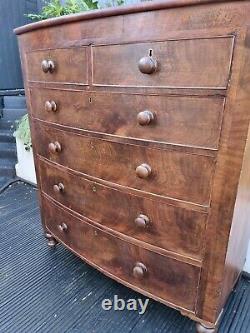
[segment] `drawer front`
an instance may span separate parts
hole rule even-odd
[[[34,121],[34,132],[39,141],[36,147],[37,153],[55,162],[75,170],[113,183],[164,196],[168,196],[201,204],[209,204],[212,177],[214,166],[214,159],[207,156],[201,156],[168,150],[152,149],[145,147],[114,142],[85,136],[65,131],[58,130],[48,126],[43,126]]]
[[[109,274],[134,287],[149,293],[166,301],[190,310],[194,310],[200,271],[200,268],[187,264],[178,261],[152,252],[131,244],[113,236],[75,217],[54,205],[44,198],[42,202],[46,227],[58,238],[73,250],[102,271]],[[67,230],[60,231],[59,228],[65,222]]]
[[[219,38],[204,38],[188,40],[188,39],[157,42],[117,45],[96,46],[92,47],[93,67],[93,83],[97,85],[133,86],[183,88],[226,88],[228,83],[234,41],[233,37],[221,37]]]
[[[94,182],[67,171],[61,167],[55,166],[40,160],[39,164],[41,184],[42,190],[51,197],[67,207],[92,220],[119,232],[155,246],[200,260],[202,256],[203,240],[207,215],[200,213],[164,204],[164,203],[144,198],[140,196],[128,194]]]
[[[54,89],[31,89],[32,112],[33,116],[43,120],[82,129],[125,137],[193,146],[209,148],[217,148],[220,134],[221,125],[224,102],[224,98],[188,97],[172,97],[108,93],[83,92],[66,90],[62,91]]]
[[[26,55],[27,59],[27,66],[28,80],[33,81],[39,81],[59,83],[63,83],[85,85],[88,83],[87,68],[88,68],[86,47],[79,48],[57,49],[51,50],[47,50],[31,52]]]

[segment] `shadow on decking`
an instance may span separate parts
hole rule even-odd
[[[141,315],[133,311],[104,311],[101,306],[101,302],[105,298],[113,299],[115,294],[124,299],[144,297],[113,281],[83,262],[62,246],[58,246],[55,250],[49,250],[44,239],[40,222],[39,210],[36,198],[36,189],[23,183],[16,183],[3,192],[0,197],[0,333],[41,332],[64,333],[84,333],[97,332],[103,333],[116,332],[183,333],[194,332],[194,323],[187,318],[183,317],[176,311],[151,300],[145,314]],[[246,278],[241,278],[227,305],[219,332],[224,333],[250,333],[250,281]]]

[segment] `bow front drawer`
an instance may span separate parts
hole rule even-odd
[[[32,115],[39,119],[67,126],[79,128],[91,131],[126,137],[151,141],[166,142],[176,144],[217,149],[220,133],[224,103],[224,98],[220,97],[196,97],[190,96],[182,97],[134,94],[87,92],[72,90],[44,89],[31,88],[30,91],[32,107]]]
[[[111,86],[133,86],[183,88],[226,88],[228,84],[233,48],[234,37],[226,37],[187,39],[158,42],[95,46],[92,47],[93,66],[93,83],[96,85]]]
[[[39,145],[36,145],[37,153],[55,162],[85,174],[102,179],[109,182],[164,196],[167,196],[200,204],[209,205],[212,176],[215,162],[214,158],[175,151],[155,149],[134,145],[115,142],[94,138],[56,129],[48,126],[41,125],[36,121],[34,124],[34,130],[39,141]]]
[[[138,195],[131,195],[127,193],[89,180],[74,173],[68,171],[64,168],[56,166],[39,159],[39,166],[42,191],[60,203],[74,211],[102,225],[126,235],[160,248],[165,249],[186,256],[201,260],[204,243],[204,236],[207,214],[172,206],[156,200],[152,200]]]
[[[37,81],[58,83],[73,84],[84,85],[88,84],[87,67],[87,56],[86,47],[81,47],[77,48],[58,49],[38,51],[31,52],[26,54],[27,60],[27,68],[28,80],[36,82]]]
[[[137,290],[152,294],[157,298],[164,302],[170,302],[176,305],[189,309],[194,310],[198,284],[199,282],[200,268],[160,255],[139,247],[115,237],[94,226],[79,219],[54,205],[44,198],[43,201],[45,223],[47,228],[51,232],[60,240],[79,255],[94,266],[119,281],[129,285]]]

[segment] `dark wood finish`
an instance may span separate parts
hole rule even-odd
[[[142,164],[137,167],[136,168],[136,175],[140,178],[145,179],[149,178],[152,172],[152,168],[148,164],[144,163]]]
[[[145,278],[147,273],[147,269],[145,265],[143,263],[137,262],[134,267],[133,270],[133,276],[138,279],[140,279]]]
[[[149,55],[140,59],[138,63],[138,67],[141,73],[146,74],[152,74],[157,71],[158,67],[158,63],[157,60],[154,59],[151,54],[152,52],[151,48],[149,51]]]
[[[134,5],[132,6],[125,6],[114,8],[110,8],[81,13],[81,14],[59,17],[52,20],[41,21],[41,22],[31,24],[21,27],[17,28],[14,30],[17,35],[32,31],[38,29],[51,27],[67,23],[99,18],[106,17],[110,17],[118,15],[123,15],[133,13],[138,13],[165,9],[174,8],[204,4],[217,3],[224,2],[228,2],[228,0],[165,0],[161,1],[158,1]],[[239,1],[237,0],[231,0],[234,1]]]
[[[45,238],[47,239],[47,243],[50,248],[54,248],[58,243],[58,241],[48,232],[45,233]]]
[[[93,85],[120,86],[172,87],[187,88],[226,88],[228,83],[233,46],[233,37],[201,39],[188,39],[173,41],[117,45],[96,46],[92,48],[93,66]],[[152,53],[153,57],[148,56]]]
[[[60,153],[62,149],[61,146],[61,144],[57,141],[53,142],[48,143],[48,148],[49,152],[54,154],[56,153]]]
[[[148,125],[153,122],[155,117],[153,112],[148,110],[144,110],[144,111],[139,112],[137,116],[137,120],[139,124],[139,125],[143,126]]]
[[[56,66],[54,61],[52,60],[43,60],[41,63],[41,67],[44,73],[52,73],[56,70]]]
[[[59,224],[58,227],[59,231],[62,232],[67,232],[68,231],[68,227],[66,223],[62,222],[64,223]]]
[[[52,89],[37,89],[31,88],[31,94],[32,112],[33,116],[39,119],[67,126],[124,137],[137,138],[149,141],[148,140],[200,147],[217,149],[221,127],[224,104],[224,97],[216,97],[210,98],[206,97],[146,95],[138,94],[102,93]],[[44,112],[44,104],[48,105],[46,110],[56,112]],[[56,104],[53,110],[52,103]]]
[[[25,49],[25,53],[34,50],[52,48],[79,47],[83,45],[88,45],[132,43],[166,40],[191,38],[198,38],[217,37],[222,35],[232,35],[232,31],[236,36],[240,28],[247,25],[249,21],[248,8],[248,1],[242,1],[240,5],[238,0],[228,2],[224,0],[223,3],[216,1],[216,9],[212,6],[189,6],[181,7],[175,10],[158,10],[139,13],[135,10],[132,15],[116,16],[116,15],[105,18],[99,17],[97,26],[96,20],[80,21],[77,15],[71,17],[79,21],[72,24],[67,24],[67,29],[60,24],[56,24],[57,20],[44,21],[39,23],[46,26],[49,23],[56,25],[52,28],[31,30],[27,39],[27,34],[20,35],[19,39]],[[143,22],[143,28],[135,29],[135,24],[142,24],[139,22]],[[69,17],[58,18],[65,21],[69,20]],[[161,5],[166,7],[166,0],[163,0]],[[99,12],[96,11],[91,14],[95,15]],[[156,1],[150,4],[156,5]],[[188,2],[183,0],[183,4]],[[143,7],[139,9],[143,12]],[[84,13],[85,16],[90,13]],[[191,93],[197,93],[196,90]],[[150,91],[154,90],[150,87]],[[205,93],[204,89],[201,90]]]
[[[39,163],[42,191],[58,202],[65,206],[89,219],[118,232],[131,237],[161,248],[201,261],[206,220],[207,214],[179,208],[158,202],[155,198],[147,199],[140,195],[134,195],[132,196],[128,193],[108,187],[81,177],[75,173],[70,172],[59,166],[55,166],[40,159]],[[141,227],[142,221],[134,221],[142,215],[148,217],[149,221],[146,221],[146,228]],[[62,183],[64,188],[63,192],[54,190],[54,186]]]
[[[37,148],[38,154],[50,160],[85,174],[108,181],[108,182],[163,196],[169,196],[203,205],[209,205],[212,179],[215,162],[213,158],[181,153],[167,150],[151,149],[134,145],[126,145],[105,140],[101,140],[60,130],[53,129],[35,122],[34,127],[36,134],[39,139],[40,143]],[[150,166],[147,170],[146,165]]]
[[[135,220],[135,225],[139,227],[139,228],[143,228],[144,229],[148,227],[149,225],[150,220],[149,217],[143,214],[139,214],[137,218]]]
[[[65,82],[77,84],[82,85],[86,85],[88,82],[88,77],[87,70],[88,66],[87,59],[87,52],[85,47],[80,48],[74,48],[60,49],[31,52],[27,55],[27,68],[28,80],[33,81],[59,82]]]
[[[45,111],[52,112],[50,111],[56,112],[57,110],[57,106],[56,102],[52,101],[46,101],[45,104],[45,108],[44,106]]]
[[[212,203],[211,205],[212,209],[210,214],[206,236],[207,237],[204,265],[205,269],[201,281],[201,295],[199,299],[198,310],[199,315],[208,321],[213,318],[212,322],[216,322],[226,301],[236,282],[240,272],[243,268],[246,256],[246,250],[249,237],[249,228],[244,226],[249,218],[249,210],[245,208],[249,203],[250,182],[248,177],[242,176],[249,172],[249,165],[244,167],[243,160],[249,160],[249,147],[246,151],[246,143],[249,131],[249,125],[250,115],[247,110],[250,108],[249,87],[248,81],[250,60],[249,53],[249,48],[245,48],[249,43],[249,33],[246,28],[243,32],[239,33],[234,56],[234,65],[232,73],[231,82],[225,107],[225,114],[222,131],[221,146],[218,154],[217,165],[211,199]],[[231,259],[227,261],[227,256],[232,250],[230,249],[235,240],[237,244],[236,249],[240,249],[240,252],[235,251],[230,255]],[[240,204],[243,207],[239,217],[234,217]],[[244,234],[244,238],[238,236]]]
[[[249,129],[245,150],[242,169],[238,189],[237,197],[234,210],[233,221],[231,229],[231,233],[226,257],[226,262],[224,282],[223,287],[221,300],[221,304],[225,303],[227,296],[230,291],[231,286],[234,285],[238,278],[245,263],[245,253],[247,253],[248,241],[249,240],[250,228],[249,218],[250,214],[250,193],[249,189],[250,183],[250,131]],[[249,36],[250,39],[250,33]]]
[[[159,298],[164,298],[166,302],[172,302],[177,306],[183,307],[193,311],[195,307],[195,302],[200,271],[200,268],[180,262],[144,249],[117,238],[99,228],[92,225],[77,218],[61,209],[47,200],[43,198],[43,206],[45,210],[45,222],[48,229],[67,246],[89,262],[95,265],[105,273],[110,274],[117,279],[137,288],[145,291]],[[58,228],[61,224],[63,220],[67,225],[67,232],[61,232]],[[143,266],[147,267],[145,272]],[[144,265],[139,265],[140,262]]]
[[[47,233],[46,217],[50,214],[51,235],[64,243],[85,260],[118,281],[173,307],[200,323],[198,330],[203,326],[213,331],[227,299],[243,267],[249,235],[248,225],[250,201],[249,156],[250,90],[249,79],[250,57],[249,49],[250,1],[224,1],[172,0],[86,13],[37,23],[18,29],[22,63],[28,104],[38,180],[42,195],[60,207],[47,210],[47,204],[41,201],[42,223]],[[99,248],[99,244],[93,236],[93,229],[101,229],[102,235],[107,235],[112,247],[102,247],[102,251],[87,251],[83,257],[81,252],[85,250],[80,229],[85,225],[87,238],[93,248]],[[114,253],[121,253],[116,262],[121,267],[129,267],[129,275],[121,276],[122,271],[106,259]],[[186,286],[184,295],[177,284],[164,279],[179,276]],[[148,285],[143,285],[148,280],[152,262],[156,273]],[[41,67],[42,60],[53,61],[55,69],[46,63],[45,74]],[[150,167],[139,170],[139,176],[148,175],[145,179],[136,176],[136,168],[144,164]],[[193,284],[186,280],[185,273],[195,275]],[[59,190],[59,184],[63,184],[64,191]],[[57,209],[61,212],[59,218],[55,213]],[[72,238],[74,248],[68,244]],[[154,227],[154,238],[150,233]],[[76,231],[71,231],[72,224]]]
[[[58,183],[58,184],[53,185],[53,189],[55,193],[57,193],[64,192],[65,187],[64,186],[62,183]]]

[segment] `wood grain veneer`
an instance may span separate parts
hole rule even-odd
[[[84,85],[88,84],[88,71],[87,73],[88,64],[86,47],[82,47],[80,48],[71,48],[50,50],[31,52],[27,55],[28,73],[28,77],[30,81],[52,82],[55,83],[61,82],[61,83],[65,82],[73,84],[77,84]],[[41,62],[48,59],[53,59],[55,66],[53,73],[44,73],[41,69]]]
[[[154,149],[139,146],[120,143],[77,134],[62,130],[55,129],[35,121],[33,125],[40,142],[37,148],[38,154],[59,164],[61,164],[84,174],[88,174],[94,177],[103,179],[111,183],[115,183],[153,194],[171,197],[203,205],[209,205],[212,177],[214,170],[215,162],[214,158],[189,154],[166,150]],[[139,177],[136,173],[136,168],[144,164],[150,165],[151,171],[149,176],[144,179]],[[54,144],[55,142],[59,142],[62,150],[58,153],[49,150],[50,143]]]
[[[138,43],[119,45],[101,45],[92,47],[93,81],[93,85],[120,86],[153,87],[202,88],[209,88],[222,89],[227,87],[231,63],[234,38],[229,36],[228,37],[212,38],[205,38],[174,40],[146,43]],[[157,67],[155,72],[150,75],[145,75],[136,69],[138,62],[142,57],[150,55],[157,60]]]
[[[212,98],[205,97],[185,96],[171,96],[97,92],[76,90],[44,89],[33,88],[29,91],[32,97],[32,108],[35,118],[48,122],[95,132],[103,133],[121,137],[127,137],[149,141],[155,141],[163,143],[172,143],[178,145],[183,145],[194,147],[217,149],[219,142],[225,98],[221,96],[216,96]],[[146,110],[153,112],[153,120],[146,126],[141,126],[138,122],[138,115]],[[56,110],[46,109],[45,105],[46,101],[56,103]]]
[[[195,307],[195,303],[200,271],[200,268],[180,262],[144,249],[112,236],[107,232],[69,214],[44,198],[43,201],[44,208],[47,211],[45,221],[48,230],[50,231],[61,241],[91,263],[99,267],[103,272],[111,274],[119,280],[127,283],[156,296],[162,299],[167,298],[169,302],[175,303],[176,305],[193,311]],[[145,273],[146,279],[136,279],[133,275],[133,269],[137,262],[143,262],[148,269]],[[67,232],[62,232],[58,229],[58,225],[61,225],[63,219],[68,228]]]
[[[203,255],[204,234],[206,225],[207,214],[188,209],[178,208],[174,206],[165,204],[154,198],[148,199],[138,195],[132,195],[87,179],[58,165],[54,165],[40,158],[39,163],[42,191],[58,202],[74,211],[91,220],[108,227],[109,229],[114,230],[157,247],[157,251],[161,251],[165,249],[171,252],[183,255],[182,261],[186,257],[190,257],[197,260],[197,264],[200,265]],[[137,226],[135,220],[141,214],[145,215],[149,218],[148,225]],[[63,191],[55,191],[54,186],[59,184],[63,184]],[[99,209],[95,208],[98,201]]]

